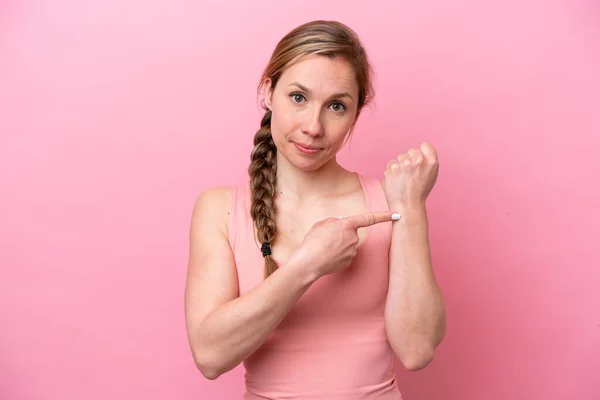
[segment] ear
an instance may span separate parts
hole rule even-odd
[[[264,82],[265,94],[264,99],[265,105],[270,111],[271,109],[273,91],[272,85],[272,81],[270,78],[266,78]]]

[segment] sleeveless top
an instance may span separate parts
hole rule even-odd
[[[388,256],[392,230],[391,223],[382,223],[368,227],[366,236],[351,265],[339,272],[321,277],[305,292],[263,344],[244,361],[246,391],[243,399],[285,399],[402,400],[394,375],[393,352],[386,337],[384,313],[388,284]],[[232,187],[232,204],[229,217],[229,238],[236,264],[240,297],[264,281],[264,260],[255,238],[253,221],[250,215],[251,195],[248,183]],[[365,194],[368,211],[388,211],[388,206],[380,181],[357,174]]]

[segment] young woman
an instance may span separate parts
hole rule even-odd
[[[295,28],[278,43],[261,79],[266,113],[255,136],[248,181],[233,187],[212,187],[198,195],[191,221],[189,264],[185,298],[187,332],[195,363],[205,377],[213,380],[243,362],[246,369],[246,399],[401,399],[393,368],[394,354],[409,371],[423,368],[430,363],[445,333],[445,307],[432,270],[425,201],[437,179],[438,159],[434,148],[426,143],[389,161],[382,182],[348,170],[338,164],[336,156],[353,129],[361,111],[373,96],[371,70],[365,50],[355,32],[339,22],[315,21]]]

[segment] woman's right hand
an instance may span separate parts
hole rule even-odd
[[[354,258],[359,240],[358,229],[367,227],[378,223],[389,222],[399,219],[399,215],[391,212],[369,212],[348,217],[330,218],[315,223],[306,235],[300,248],[294,253],[294,257],[298,257],[315,272],[318,277],[337,272],[349,266]]]

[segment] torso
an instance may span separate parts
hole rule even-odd
[[[401,396],[396,384],[393,368],[393,352],[387,340],[384,317],[388,280],[388,254],[391,241],[391,224],[378,224],[359,230],[359,247],[352,264],[342,271],[322,277],[313,284],[296,303],[283,320],[260,347],[244,361],[246,384],[245,399],[308,398],[376,399],[399,400]],[[334,196],[302,204],[284,195],[275,198],[278,209],[278,242],[272,247],[273,257],[282,265],[301,244],[305,235],[315,222],[331,217],[348,216],[369,211],[388,211],[381,183],[373,178],[348,179],[348,184]],[[236,265],[240,297],[244,295],[264,281],[264,262],[249,213],[251,198],[248,185],[244,184],[232,189],[232,203],[228,234]]]

